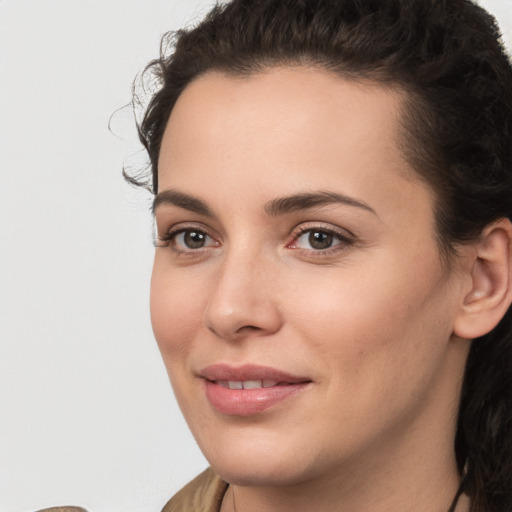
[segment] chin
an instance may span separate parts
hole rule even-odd
[[[304,446],[304,441],[297,445],[288,435],[288,441],[280,436],[258,436],[248,428],[245,436],[241,437],[235,435],[227,436],[231,438],[215,444],[218,449],[209,449],[212,447],[201,447],[207,459],[217,474],[224,480],[232,485],[249,486],[290,486],[301,483],[313,476],[317,465]],[[298,445],[305,448],[297,450]]]

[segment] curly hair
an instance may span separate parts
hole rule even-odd
[[[458,245],[476,240],[484,227],[497,219],[512,218],[512,67],[502,44],[498,27],[493,17],[470,0],[234,0],[215,6],[198,26],[164,36],[160,58],[150,63],[146,70],[159,86],[149,103],[138,129],[141,140],[149,155],[150,173],[146,176],[124,174],[129,182],[149,188],[155,194],[158,189],[158,160],[162,138],[170,114],[179,96],[191,81],[210,70],[238,76],[252,74],[277,65],[314,65],[349,80],[368,80],[397,87],[405,92],[401,131],[401,149],[419,176],[431,186],[436,195],[435,214],[440,252],[448,262],[457,252]],[[512,512],[512,313],[511,309],[492,332],[473,341],[464,378],[456,432],[455,451],[459,470],[466,468],[463,490],[471,497],[471,512]]]

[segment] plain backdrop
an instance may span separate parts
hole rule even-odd
[[[146,160],[137,142],[131,110],[123,107],[130,102],[132,80],[149,60],[157,56],[161,34],[198,20],[213,3],[209,0],[0,0],[0,512],[28,512],[52,505],[75,504],[94,512],[158,512],[171,495],[207,465],[192,439],[176,405],[152,335],[149,319],[148,295],[153,249],[149,194],[129,188],[121,177],[122,165],[139,166]],[[488,0],[481,3],[497,15],[509,46],[512,39],[512,0]]]

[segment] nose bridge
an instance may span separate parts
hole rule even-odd
[[[222,257],[214,283],[210,291],[210,295],[205,312],[205,323],[209,330],[221,337],[227,339],[239,338],[245,333],[264,335],[274,332],[279,328],[280,318],[276,305],[272,275],[275,270],[270,257],[262,249],[251,242],[247,242],[227,249]]]

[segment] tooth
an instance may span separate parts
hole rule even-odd
[[[254,389],[261,388],[262,386],[262,381],[260,380],[249,380],[247,381],[243,381],[243,388],[246,389]]]
[[[222,387],[225,388],[229,388],[228,381],[217,381],[217,384]]]
[[[270,387],[273,387],[277,385],[277,381],[269,380],[264,380],[263,379],[262,384],[264,388]]]
[[[228,381],[228,385],[229,389],[243,389],[243,383],[239,381]]]

